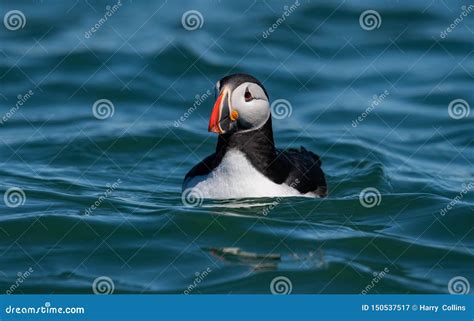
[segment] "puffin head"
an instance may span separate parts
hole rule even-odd
[[[249,131],[261,128],[267,121],[271,115],[268,95],[262,84],[255,77],[245,74],[235,74],[224,77],[216,83],[217,99],[212,111],[209,123],[208,131],[220,134],[230,134],[236,132]]]

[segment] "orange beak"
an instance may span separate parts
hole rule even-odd
[[[209,123],[208,130],[209,132],[213,132],[218,134],[222,134],[223,132],[222,127],[221,129],[220,124],[222,109],[222,101],[225,95],[225,92],[222,92],[217,99],[214,105],[211,115]]]
[[[237,119],[239,118],[239,114],[236,110],[232,110],[230,102],[230,96],[231,92],[228,88],[224,88],[219,95],[214,105],[209,122],[208,131],[220,134],[218,135],[232,132],[237,129]]]

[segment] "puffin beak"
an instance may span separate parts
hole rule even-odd
[[[230,93],[228,89],[224,88],[218,97],[213,108],[210,119],[208,129],[209,132],[213,132],[219,134],[223,134],[231,129],[231,121],[230,117],[231,113],[230,101]]]

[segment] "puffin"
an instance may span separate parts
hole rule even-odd
[[[226,76],[216,83],[216,100],[209,119],[208,131],[218,135],[216,150],[196,165],[186,174],[182,186],[183,193],[192,193],[200,198],[213,199],[223,199],[302,196],[309,197],[327,197],[328,190],[324,173],[321,167],[321,160],[319,156],[303,147],[286,149],[279,149],[275,147],[272,126],[271,106],[267,91],[260,81],[248,74],[239,73]]]

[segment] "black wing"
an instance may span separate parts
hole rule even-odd
[[[302,147],[299,149],[277,150],[277,160],[280,165],[279,167],[287,174],[284,183],[298,190],[299,192],[304,193],[312,192],[321,197],[325,197],[327,194],[327,185],[324,173],[321,168],[321,161],[318,155]]]
[[[218,164],[216,164],[216,155],[215,153],[208,156],[203,160],[192,168],[186,175],[184,181],[186,183],[187,179],[192,178],[198,176],[208,175]]]

